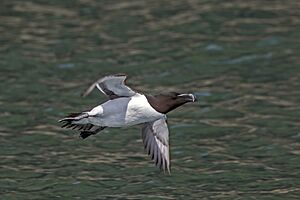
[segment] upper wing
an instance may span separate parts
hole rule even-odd
[[[151,122],[146,123],[143,128],[142,131],[142,137],[145,148],[146,149],[148,154],[158,167],[164,170],[165,171],[166,169],[170,175],[170,166],[169,145],[169,133],[167,123],[165,119],[161,117],[161,119]]]
[[[125,85],[126,75],[110,75],[112,76],[107,76],[98,80],[89,87],[89,88],[81,95],[85,97],[86,96],[96,87],[102,92],[106,95],[111,99],[114,99],[120,97],[129,97],[135,95],[136,92],[135,92],[127,86]]]

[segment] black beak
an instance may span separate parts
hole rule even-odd
[[[185,99],[189,102],[196,102],[197,100],[196,96],[192,94],[181,94],[177,96],[181,97],[185,97]]]

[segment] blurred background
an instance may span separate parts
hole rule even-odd
[[[300,103],[300,60],[299,56],[300,2],[295,0],[254,0],[250,1],[238,0],[177,0],[173,1],[159,0],[112,0],[1,0],[0,5],[0,162],[0,199],[239,199],[299,199],[300,193]],[[80,98],[81,92],[93,81],[107,74],[126,73],[129,77],[127,82],[132,88],[151,94],[167,91],[193,92],[199,96],[199,103],[186,105],[169,114],[172,176],[165,175],[155,168],[143,149],[140,126],[123,129],[107,129],[99,134],[82,141],[75,132],[61,129],[56,121],[68,113],[88,109],[104,101],[105,97],[96,90],[87,98]]]

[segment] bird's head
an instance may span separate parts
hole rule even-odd
[[[182,93],[172,92],[170,92],[168,93],[156,95],[152,97],[148,97],[148,100],[149,102],[158,112],[166,114],[167,113],[184,104],[189,102],[193,102],[197,101],[196,97],[194,94]]]

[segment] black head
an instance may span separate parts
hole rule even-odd
[[[153,108],[157,111],[165,114],[186,103],[190,102],[194,102],[196,101],[196,97],[192,94],[182,94],[174,92],[170,92],[170,93],[156,95],[154,96],[150,96],[146,95],[148,101]]]

